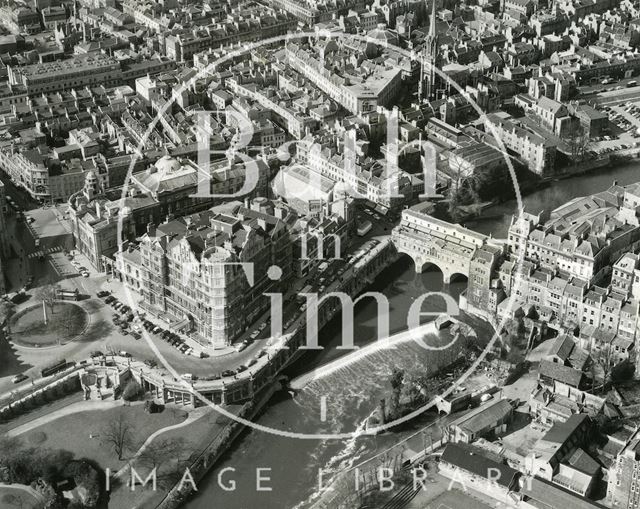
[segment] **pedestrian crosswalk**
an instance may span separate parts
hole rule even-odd
[[[28,255],[28,258],[31,259],[38,258],[42,256],[45,256],[52,253],[59,252],[63,250],[63,246],[54,246],[45,249],[41,249],[35,252]]]

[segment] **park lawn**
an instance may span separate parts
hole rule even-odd
[[[0,507],[9,509],[13,508],[28,509],[40,509],[41,504],[35,496],[30,493],[14,487],[3,485],[5,486],[0,486]]]
[[[192,454],[196,455],[204,449],[224,428],[228,419],[212,409],[208,410],[201,408],[197,411],[207,413],[184,427],[166,432],[159,436],[157,440],[170,439],[179,439],[184,440],[184,458],[188,457]],[[129,509],[133,507],[155,507],[164,499],[168,491],[167,486],[160,486],[154,491],[146,487],[140,487],[133,492],[126,485],[120,485],[112,491],[109,501],[109,509]],[[236,415],[241,409],[241,405],[231,405],[225,408]],[[146,472],[145,468],[141,468],[141,472]]]
[[[87,458],[93,460],[103,469],[110,468],[113,473],[119,470],[137,451],[151,434],[162,428],[180,423],[186,419],[187,413],[183,410],[164,409],[161,413],[150,414],[144,411],[143,405],[139,403],[132,405],[125,405],[102,410],[81,411],[75,414],[64,416],[18,436],[28,443],[37,442],[39,448],[62,449],[72,452],[76,458]],[[101,431],[105,425],[117,416],[119,411],[125,411],[127,417],[133,425],[132,450],[123,453],[123,460],[119,460],[112,444],[104,443],[100,438]],[[44,441],[41,434],[45,435]]]

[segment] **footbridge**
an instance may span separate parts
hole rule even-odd
[[[436,266],[442,271],[444,282],[448,284],[455,275],[459,274],[469,278],[471,261],[478,249],[489,246],[503,250],[504,242],[473,231],[456,224],[449,223],[431,216],[424,212],[425,204],[420,204],[403,211],[401,223],[393,230],[391,239],[397,251],[411,257],[414,261],[416,272],[421,273],[428,265],[432,264]]]

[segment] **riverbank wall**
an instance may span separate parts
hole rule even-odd
[[[197,485],[213,467],[220,458],[238,438],[245,428],[240,422],[231,420],[198,455],[188,467],[191,475]],[[189,497],[194,494],[193,484],[189,482],[175,484],[169,491],[163,500],[156,505],[156,509],[176,509],[183,505]],[[276,391],[281,387],[274,381],[255,402],[248,402],[241,409],[237,416],[247,420],[252,420],[258,416]]]

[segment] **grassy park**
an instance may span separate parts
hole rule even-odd
[[[57,419],[20,435],[27,443],[43,448],[62,449],[73,453],[76,458],[87,458],[96,462],[102,469],[111,468],[114,472],[125,465],[151,434],[160,429],[180,423],[187,417],[186,411],[175,409],[164,409],[161,413],[146,413],[142,404],[111,407],[101,410],[80,411]],[[112,441],[108,441],[105,435],[106,431],[113,423],[117,423],[120,418],[124,419],[128,431],[123,440],[124,449],[120,460]]]

